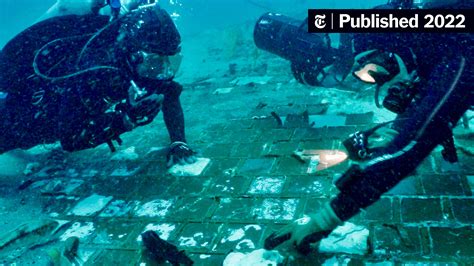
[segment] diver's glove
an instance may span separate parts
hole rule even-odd
[[[132,122],[137,126],[142,126],[151,123],[161,109],[164,96],[156,94],[151,95],[143,98],[137,101],[130,102],[130,108],[128,113]]]
[[[175,164],[179,164],[182,165],[195,163],[197,161],[196,154],[185,142],[184,142],[177,141],[170,144],[169,151],[167,157],[167,166],[170,167]]]
[[[380,155],[396,137],[400,133],[393,129],[392,129],[387,126],[388,122],[377,126],[371,129],[364,131],[358,131],[350,135],[348,139],[344,140],[343,143],[348,153],[349,159],[356,161],[364,161],[372,159]]]
[[[317,242],[326,237],[338,226],[343,223],[337,216],[329,203],[326,203],[321,210],[320,210],[315,214],[303,217],[294,221],[277,232],[272,234],[266,238],[264,245],[265,249],[269,250],[273,249],[284,242],[288,241],[296,246],[297,251],[305,255],[310,252],[310,244]]]

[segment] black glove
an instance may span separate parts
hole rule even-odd
[[[189,147],[186,143],[178,141],[171,144],[170,143],[170,148],[167,157],[167,166],[170,167],[178,163],[181,165],[190,164],[195,163],[197,160],[196,156],[195,158],[196,152],[189,148]]]
[[[129,115],[133,123],[137,126],[142,126],[151,123],[161,109],[164,96],[156,94],[151,95],[143,98],[137,101],[134,101],[130,103]]]

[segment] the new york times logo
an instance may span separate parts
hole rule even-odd
[[[445,33],[449,32],[458,33],[474,33],[474,10],[470,9],[456,10],[436,10],[432,9],[426,10],[415,9],[411,10],[369,10],[353,9],[349,10],[333,9],[326,9],[318,10],[310,9],[308,12],[308,32],[327,32],[328,33],[335,32],[375,33],[380,32],[440,32]]]
[[[315,27],[319,29],[324,29],[326,27],[326,23],[325,18],[326,20],[326,15],[324,14],[322,15],[315,15],[314,18],[315,19],[314,22]]]

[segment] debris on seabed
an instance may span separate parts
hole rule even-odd
[[[48,183],[41,189],[41,193],[44,195],[69,195],[76,189],[81,186],[84,182],[84,180],[78,179],[69,179],[65,180],[61,179],[53,179]],[[39,184],[39,182],[36,183]]]
[[[231,81],[230,84],[236,85],[239,86],[244,86],[252,83],[257,84],[263,85],[268,83],[268,81],[273,77],[267,76],[247,76],[243,77],[239,77]]]
[[[184,165],[179,165],[177,164],[172,166],[168,171],[171,175],[178,176],[197,176],[201,175],[201,174],[209,163],[211,159],[205,158],[198,158],[196,162],[192,164]]]
[[[69,222],[67,221],[48,219],[42,219],[44,220],[33,221],[23,224],[13,230],[0,235],[0,257],[9,259],[13,259],[18,257],[28,250],[36,246],[40,246],[49,242],[57,238],[57,233]]]
[[[235,247],[236,250],[240,250],[245,247],[251,249],[255,249],[255,244],[251,239],[245,238],[247,231],[252,230],[258,231],[262,230],[261,226],[257,225],[247,225],[241,228],[233,229],[232,229],[228,231],[229,234],[225,237],[221,239],[220,243],[223,244],[227,242],[236,242]],[[217,246],[217,244],[216,244],[213,249],[214,251]]]
[[[138,159],[139,157],[135,150],[136,150],[134,146],[132,146],[124,150],[119,151],[113,155],[110,159],[110,160],[115,161],[133,161]]]
[[[41,165],[37,162],[31,162],[33,163],[28,163],[25,168],[23,172],[24,175],[28,175],[27,176],[37,172],[40,168]]]
[[[164,217],[168,212],[171,206],[173,205],[174,201],[172,200],[156,199],[135,207],[134,212],[135,216],[142,217],[153,217],[151,218],[160,217]]]
[[[108,197],[95,194],[94,194],[79,202],[68,214],[69,215],[84,216],[90,216],[99,212],[114,198],[112,196],[108,196]]]
[[[167,223],[159,224],[154,224],[153,223],[146,225],[146,226],[142,233],[143,233],[150,230],[159,233],[160,238],[164,240],[168,240],[172,232],[176,229],[176,225],[174,224]],[[137,242],[141,242],[142,240],[142,236],[140,235],[136,238]]]
[[[92,222],[86,222],[82,223],[80,222],[76,222],[62,234],[59,239],[62,241],[65,241],[71,237],[76,237],[79,239],[83,239],[88,237],[94,233],[95,231],[94,223]]]
[[[213,94],[218,95],[223,94],[227,94],[231,92],[234,88],[235,87],[227,87],[223,88],[219,88],[214,91]]]
[[[223,266],[268,266],[270,265],[275,266],[283,262],[284,258],[278,251],[274,250],[270,251],[263,249],[258,249],[246,254],[239,252],[232,252],[228,254],[223,263]]]
[[[329,253],[343,253],[363,255],[368,253],[368,244],[369,230],[365,227],[356,225],[352,223],[346,222],[341,226],[337,227],[328,237],[324,239],[320,242],[319,251]]]

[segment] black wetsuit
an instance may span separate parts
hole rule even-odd
[[[356,214],[361,208],[365,208],[379,199],[382,194],[386,192],[407,176],[431,153],[433,149],[451,136],[453,127],[473,103],[474,99],[472,85],[474,81],[473,56],[474,52],[472,34],[370,34],[355,36],[355,48],[360,51],[378,49],[399,53],[409,63],[408,68],[416,68],[421,79],[420,90],[423,97],[415,101],[401,114],[397,118],[391,126],[400,133],[378,156],[361,166],[352,166],[341,178],[336,184],[340,191],[339,195],[330,203],[340,219],[346,220]],[[416,57],[416,61],[409,62],[413,53]]]
[[[109,23],[109,17],[105,16],[87,15],[83,16],[71,15],[48,19],[32,26],[18,35],[7,44],[0,54],[0,91],[9,93],[2,104],[4,109],[0,114],[0,153],[17,148],[27,149],[39,144],[60,141],[63,148],[69,151],[85,149],[116,139],[123,133],[132,129],[127,119],[133,117],[130,113],[129,90],[132,80],[141,88],[145,88],[148,94],[164,94],[164,99],[162,109],[167,127],[172,141],[185,141],[183,114],[179,99],[182,88],[178,83],[171,81],[159,81],[140,78],[136,73],[130,59],[133,52],[140,51],[139,42],[118,42],[121,37],[121,18]],[[150,123],[154,117],[148,117]]]

